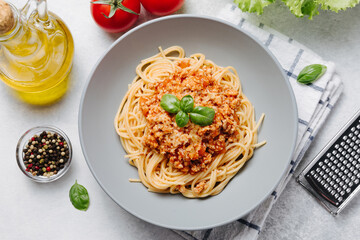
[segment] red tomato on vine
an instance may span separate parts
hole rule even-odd
[[[155,15],[162,16],[174,13],[175,12],[181,8],[184,2],[184,0],[140,0],[144,8],[149,12]]]
[[[135,23],[139,16],[140,10],[140,0],[96,0],[91,3],[91,13],[96,23],[102,28],[106,31],[113,33],[126,31],[128,29]]]

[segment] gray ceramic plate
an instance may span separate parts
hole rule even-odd
[[[212,18],[189,15],[175,15],[154,20],[141,25],[125,34],[115,42],[98,62],[90,75],[81,100],[79,119],[79,131],[82,149],[91,172],[104,190],[116,203],[132,214],[148,222],[168,228],[188,230],[204,229],[228,223],[242,217],[262,202],[273,190],[279,181],[289,163],[294,148],[297,130],[297,114],[294,96],[281,67],[270,53],[257,41],[233,25]],[[137,170],[128,164],[128,160],[124,158],[125,153],[113,126],[113,120],[119,105],[135,75],[135,68],[141,60],[157,53],[159,45],[164,49],[173,45],[181,45],[188,55],[199,52],[203,53],[220,66],[233,65],[237,70],[242,82],[243,90],[255,107],[257,118],[262,113],[267,114],[259,135],[259,140],[267,140],[267,144],[255,152],[254,156],[219,195],[203,199],[188,199],[178,195],[150,193],[141,183],[130,183],[128,179],[137,177]]]

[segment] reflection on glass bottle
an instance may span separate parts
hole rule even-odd
[[[0,11],[6,12],[11,11],[13,22],[9,30],[2,30],[0,27],[0,79],[15,90],[16,94],[23,100],[28,103],[41,105],[53,103],[64,95],[68,87],[68,75],[71,69],[74,52],[74,43],[70,32],[61,19],[53,13],[47,11],[46,0],[29,0],[20,13],[15,7],[0,0]],[[3,26],[10,22],[11,17],[6,20],[0,18],[0,25]],[[7,5],[9,10],[5,9],[4,5]],[[1,24],[1,21],[5,21],[5,24]]]

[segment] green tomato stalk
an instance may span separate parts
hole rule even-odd
[[[118,9],[120,9],[124,11],[132,14],[139,15],[139,14],[124,6],[122,3],[125,0],[101,0],[99,1],[94,1],[90,2],[93,4],[97,4],[110,5],[111,7],[109,14],[109,16],[106,16],[103,12],[104,17],[109,18],[113,17]]]

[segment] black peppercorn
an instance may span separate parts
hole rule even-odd
[[[48,177],[58,173],[60,170],[64,168],[64,163],[68,161],[69,157],[69,150],[68,146],[63,137],[58,134],[50,132],[43,131],[39,136],[35,135],[30,139],[27,144],[22,151],[23,153],[23,160],[26,167],[26,171],[30,172],[33,175],[44,176]]]

